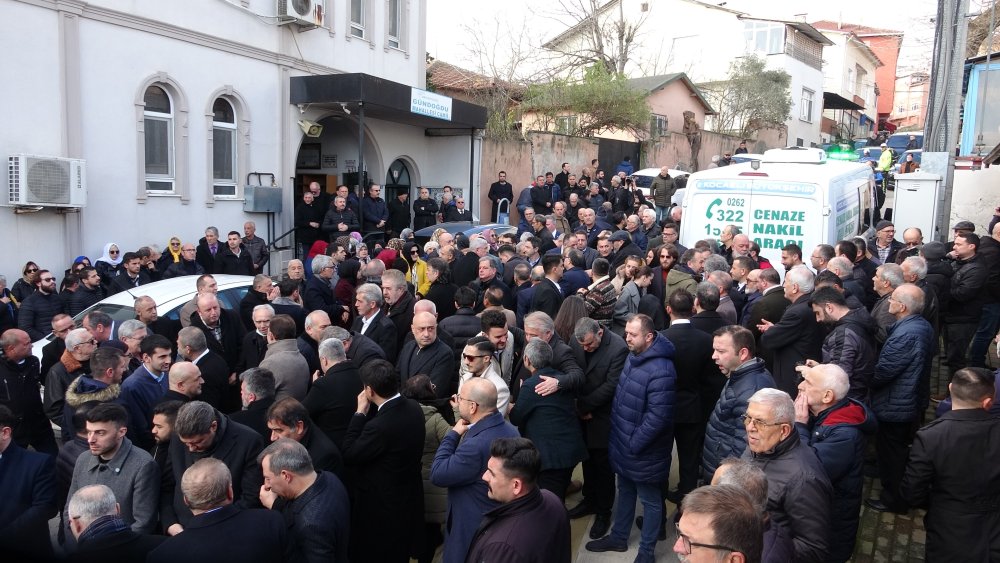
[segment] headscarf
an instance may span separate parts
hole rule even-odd
[[[113,242],[109,242],[104,247],[102,256],[95,261],[98,262],[105,262],[113,266],[118,266],[122,262],[123,254],[121,246]],[[119,251],[117,258],[111,258],[109,253],[111,246],[117,247]]]
[[[356,232],[351,232],[349,236],[353,239],[359,243],[363,241],[363,237],[360,233],[355,231]]]
[[[339,270],[340,280],[348,283],[353,287],[357,287],[358,283],[358,274],[362,265],[357,260],[349,259],[340,264],[338,268]]]
[[[328,244],[326,241],[320,240],[316,240],[312,245],[305,259],[311,259],[321,254],[325,254]]]
[[[86,256],[83,255],[76,257],[73,262],[73,267],[77,264],[83,263],[85,261],[90,262],[89,258]]]
[[[175,236],[169,239],[167,244],[166,249],[172,259],[172,263],[180,263],[182,260],[182,253],[181,249],[183,244],[179,237]],[[170,243],[175,240],[180,244],[178,244],[176,254],[173,249]]]
[[[413,240],[414,236],[414,231],[409,228],[404,228],[400,233],[400,238],[405,241]]]
[[[395,250],[400,253],[403,249],[403,245],[404,241],[398,238],[394,238],[389,240],[386,246],[387,248]]]

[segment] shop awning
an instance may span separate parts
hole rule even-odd
[[[839,110],[863,110],[864,107],[833,92],[824,92],[823,95],[824,105],[824,109]]]

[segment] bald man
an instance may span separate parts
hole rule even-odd
[[[198,366],[191,362],[177,362],[171,366],[168,373],[169,389],[158,402],[176,401],[187,402],[198,398],[201,394],[204,381]]]
[[[429,312],[414,313],[411,329],[414,339],[404,345],[398,359],[397,365],[403,382],[413,376],[420,374],[428,375],[435,386],[435,393],[440,398],[448,397],[457,390],[457,372],[453,349],[437,337],[438,328],[436,316]]]

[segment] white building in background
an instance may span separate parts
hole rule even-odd
[[[824,49],[824,95],[827,101],[823,114],[823,141],[846,140],[867,137],[873,127],[878,124],[876,69],[884,64],[873,51],[854,31],[823,28],[821,32],[835,44]]]
[[[790,93],[792,104],[789,117],[785,122],[788,134],[787,145],[811,146],[820,144],[820,122],[823,105],[823,59],[824,47],[833,43],[808,23],[763,18],[718,4],[696,0],[611,0],[598,11],[598,19],[603,22],[613,21],[622,14],[628,22],[644,18],[625,72],[631,78],[678,72],[686,73],[696,85],[726,80],[732,62],[746,55],[755,54],[764,59],[768,69],[783,70],[791,76]],[[579,50],[584,39],[581,23],[562,32],[547,43],[546,47],[552,50],[568,52]]]
[[[303,184],[315,180],[332,190],[339,183],[356,183],[359,165],[373,182],[396,184],[383,190],[386,200],[397,190],[415,191],[418,185],[468,190],[479,174],[477,129],[485,123],[484,109],[425,91],[425,2],[420,0],[172,0],[168,2],[123,2],[119,0],[0,0],[0,47],[6,58],[0,68],[0,158],[23,154],[86,160],[87,203],[78,209],[28,206],[0,208],[5,240],[0,252],[0,271],[13,283],[27,259],[60,274],[78,254],[96,259],[108,241],[130,250],[154,242],[162,247],[173,234],[196,243],[206,226],[241,231],[245,220],[256,220],[258,234],[270,240],[293,227],[293,210]],[[263,184],[278,186],[283,210],[272,216],[244,211],[244,186],[250,173],[264,173]],[[324,127],[319,138],[306,138],[299,120],[315,121]],[[284,266],[288,253],[272,256],[272,274]],[[280,17],[301,9],[300,24]]]

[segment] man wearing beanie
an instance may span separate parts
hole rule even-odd
[[[867,246],[869,251],[873,258],[877,258],[879,263],[884,264],[895,263],[896,255],[899,251],[903,249],[903,244],[895,239],[895,228],[893,222],[886,220],[880,220],[875,227],[875,235],[867,239]]]

